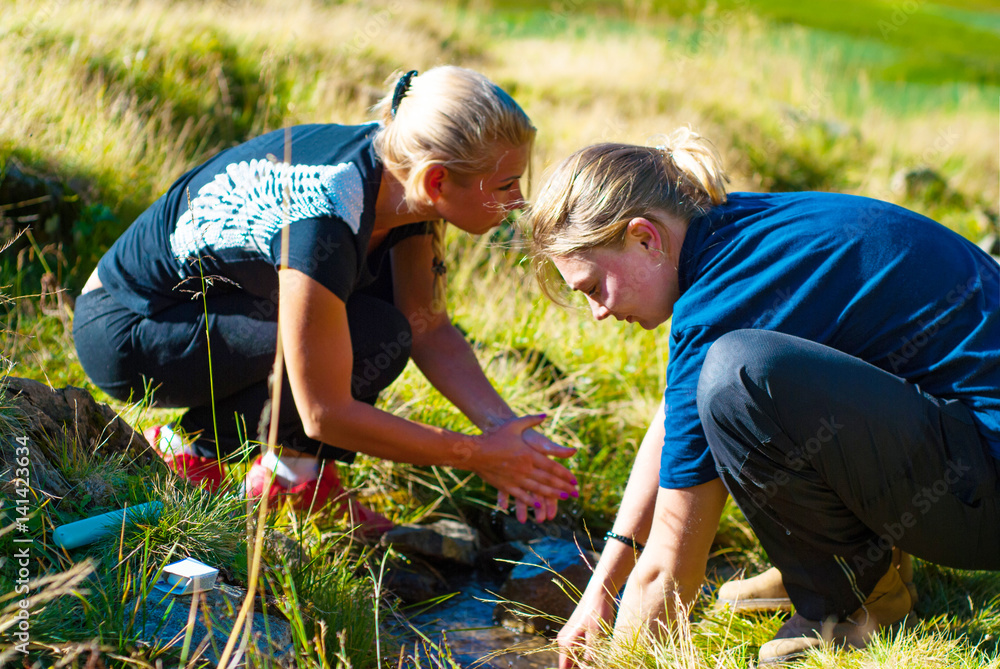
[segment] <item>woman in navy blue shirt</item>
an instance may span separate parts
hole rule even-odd
[[[333,499],[367,530],[383,531],[389,521],[344,497],[334,460],[350,460],[357,451],[405,463],[450,465],[471,470],[499,489],[501,502],[512,495],[522,521],[531,505],[540,520],[555,517],[557,499],[577,494],[571,472],[549,458],[572,454],[532,430],[542,416],[517,417],[489,383],[467,341],[449,320],[444,301],[444,221],[472,234],[486,233],[522,202],[519,186],[536,130],[516,101],[482,75],[455,66],[405,74],[377,107],[381,121],[356,126],[308,125],[271,133],[224,151],[184,175],[125,231],[101,260],[77,303],[74,338],[83,368],[97,385],[119,400],[139,399],[150,389],[156,405],[188,408],[178,426],[160,426],[148,434],[171,468],[214,490],[223,483],[224,459],[239,453],[247,435],[266,434],[271,410],[279,405],[269,382],[280,330],[285,365],[274,447],[252,464],[244,486],[251,498],[261,495],[272,477],[271,495],[288,495],[301,508],[318,508]],[[378,394],[398,376],[411,357],[428,379],[484,432],[476,437],[408,421],[374,407]]]
[[[603,144],[580,150],[556,168],[529,211],[535,269],[545,292],[559,300],[562,286],[584,293],[598,321],[611,316],[653,329],[670,319],[670,354],[663,402],[640,447],[608,545],[577,610],[560,634],[563,667],[571,666],[577,648],[615,617],[614,600],[626,583],[613,633],[617,640],[675,616],[674,597],[689,605],[701,588],[710,546],[728,493],[733,495],[777,569],[755,587],[794,604],[796,613],[761,651],[761,663],[784,661],[825,640],[862,647],[874,630],[897,622],[911,610],[914,595],[898,565],[900,551],[960,568],[1000,569],[1000,265],[976,246],[936,222],[886,202],[828,193],[727,194],[720,160],[710,144],[684,129],[658,147]],[[742,591],[750,598],[762,595],[752,585]]]

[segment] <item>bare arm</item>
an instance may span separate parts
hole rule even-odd
[[[609,627],[614,617],[614,601],[636,563],[636,552],[622,542],[609,540],[575,611],[557,636],[561,650],[559,669],[567,669],[573,665],[570,653],[573,646],[592,643],[595,638],[602,633],[602,624]],[[631,538],[640,543],[646,543],[648,539],[657,495],[659,464],[664,437],[664,410],[661,402],[640,445],[612,532]]]
[[[445,309],[432,310],[433,285],[431,237],[425,235],[411,237],[397,244],[392,250],[395,302],[410,322],[413,336],[411,357],[433,386],[485,433],[509,422],[517,417],[486,377],[472,348],[460,331],[453,325]],[[522,433],[525,440],[540,454],[556,457],[570,457],[576,450],[560,446],[529,428]],[[557,498],[536,499],[540,505],[535,511],[538,522],[555,518],[558,509]],[[518,517],[522,522],[526,519],[525,510],[519,506]],[[505,507],[506,490],[501,489],[500,505]],[[569,471],[561,468],[565,479],[574,481]]]
[[[411,237],[398,243],[392,250],[395,303],[410,322],[413,335],[411,357],[433,386],[466,415],[480,429],[485,430],[501,425],[517,416],[487,379],[470,345],[462,334],[451,322],[446,309],[432,310],[433,284],[431,239],[429,235]],[[565,455],[571,455],[575,449],[566,449]]]
[[[659,488],[659,462],[664,439],[664,408],[661,404],[648,429],[638,452],[613,531],[645,544],[646,548],[639,556],[622,542],[610,540],[574,613],[559,634],[560,669],[568,669],[574,665],[571,648],[580,645],[590,645],[614,617],[614,597],[625,587],[614,630],[614,637],[618,642],[633,640],[637,632],[645,628],[658,632],[675,614],[673,609],[674,593],[678,594],[685,606],[693,601],[703,582],[709,552],[728,493],[719,479],[695,487],[673,490]]]
[[[490,434],[471,436],[408,421],[355,400],[350,391],[353,360],[345,303],[320,284],[297,270],[284,269],[279,272],[279,315],[287,372],[295,401],[307,435],[325,443],[387,459],[424,465],[436,464],[453,466],[474,471],[491,484],[505,487],[519,500],[530,504],[532,494],[557,497],[561,492],[571,493],[575,487],[568,482],[566,469],[538,454],[523,442],[521,431],[537,423],[538,419],[524,418],[508,423]]]
[[[615,626],[614,637],[617,642],[630,642],[645,628],[657,635],[670,626],[678,612],[674,607],[675,596],[685,608],[692,604],[704,580],[708,556],[728,494],[720,478],[697,486],[681,489],[659,489],[650,535],[644,551],[628,579]]]

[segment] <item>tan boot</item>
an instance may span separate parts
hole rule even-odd
[[[762,646],[759,653],[759,666],[774,665],[798,658],[810,649],[829,644],[842,647],[864,648],[872,636],[879,630],[903,621],[912,608],[912,601],[908,590],[902,581],[898,569],[891,567],[879,581],[863,605],[843,622],[826,622],[812,621],[796,614],[783,624],[774,638]]]
[[[782,582],[781,573],[773,567],[751,578],[726,582],[717,590],[717,600],[719,604],[728,606],[735,612],[758,611],[791,611],[792,604]],[[913,583],[913,570],[911,556],[894,547],[892,563],[898,570],[902,581],[909,592],[913,606],[917,600],[917,591]]]
[[[782,581],[782,577],[777,568],[773,567],[758,575],[747,579],[731,581],[723,584],[717,592],[718,604],[727,605],[734,611],[781,610],[787,611],[792,609],[792,605]]]
[[[892,563],[898,569],[902,582],[910,593],[912,605],[915,606],[918,599],[918,592],[913,582],[913,569],[911,556],[894,546],[893,551]]]

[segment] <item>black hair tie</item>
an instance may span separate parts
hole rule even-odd
[[[401,76],[396,85],[393,95],[391,105],[391,115],[395,117],[400,103],[405,96],[409,88],[412,78],[418,74],[418,70],[411,70]]]

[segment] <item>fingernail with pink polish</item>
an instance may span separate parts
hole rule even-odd
[[[560,494],[560,498],[563,500],[567,500],[569,498],[569,494],[565,492],[561,492]]]
[[[542,505],[541,504],[540,502],[536,501],[534,502],[534,506],[536,509],[540,509]]]

